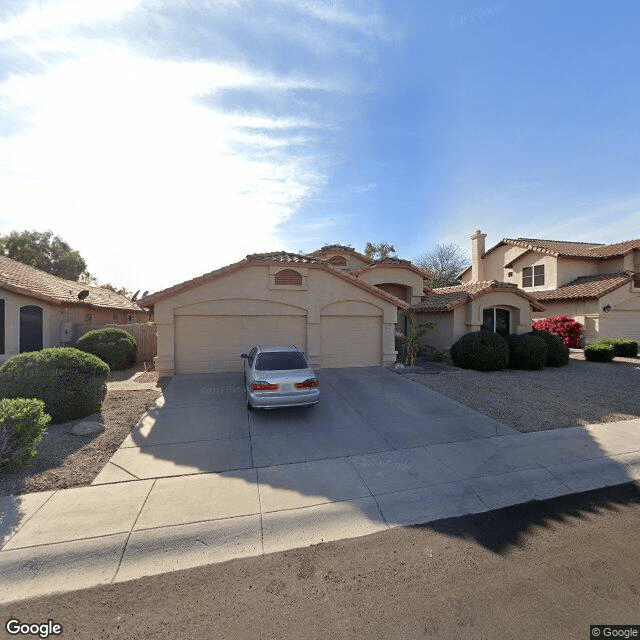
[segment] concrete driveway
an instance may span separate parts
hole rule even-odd
[[[382,368],[319,370],[321,401],[316,407],[247,411],[242,373],[174,376],[164,391],[164,404],[147,413],[97,479],[97,483],[262,467],[381,452],[518,433],[496,421],[401,376]]]
[[[156,407],[146,414],[91,486],[0,498],[0,572],[7,577],[0,586],[0,603],[64,589],[79,588],[373,533],[384,529],[473,513],[640,479],[640,420],[521,434],[391,371],[375,368],[319,371],[322,398],[316,408],[247,412],[241,374],[174,376]]]

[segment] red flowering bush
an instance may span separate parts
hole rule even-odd
[[[559,336],[562,341],[567,347],[578,348],[579,341],[582,329],[582,324],[565,315],[556,316],[536,321],[532,324],[533,331],[546,331]]]

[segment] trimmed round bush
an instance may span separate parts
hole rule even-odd
[[[27,459],[37,455],[35,446],[41,441],[52,417],[45,412],[45,406],[43,401],[38,399],[12,398],[1,398],[0,403],[0,470],[13,471],[23,466]]]
[[[538,370],[544,368],[547,358],[548,349],[546,341],[540,337],[529,334],[523,334],[519,335],[510,335],[505,338],[509,348],[509,368],[513,369],[528,370]]]
[[[106,379],[109,373],[109,368],[107,364],[95,356],[71,347],[49,348],[40,351],[28,352],[9,358],[0,368],[0,397],[9,398],[38,398],[44,402],[46,412],[50,414],[54,423],[82,417],[99,411],[106,394]]]
[[[509,361],[509,348],[504,338],[497,334],[489,331],[479,331],[465,334],[450,348],[450,355],[455,365],[463,368],[484,371],[494,371],[507,369]]]
[[[603,339],[597,342],[600,344],[607,344],[613,346],[614,350],[614,357],[637,357],[638,353],[638,342],[628,339]]]
[[[90,331],[79,338],[74,345],[77,349],[93,354],[108,364],[111,370],[120,370],[128,368],[135,363],[137,346],[134,337],[123,329],[109,327]]]
[[[569,361],[569,349],[562,341],[559,336],[547,331],[539,331],[533,330],[530,335],[538,336],[546,342],[548,348],[545,366],[558,367],[567,365]]]
[[[598,342],[597,343],[585,345],[584,350],[585,359],[594,362],[609,362],[613,360],[615,353],[614,345]]]

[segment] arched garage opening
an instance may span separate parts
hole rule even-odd
[[[41,307],[34,305],[27,305],[20,308],[20,353],[41,350],[43,347],[43,311]]]

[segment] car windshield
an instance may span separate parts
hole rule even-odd
[[[307,369],[308,365],[303,355],[297,351],[293,351],[283,352],[272,352],[260,353],[257,358],[255,368],[260,371],[292,370],[303,369]]]

